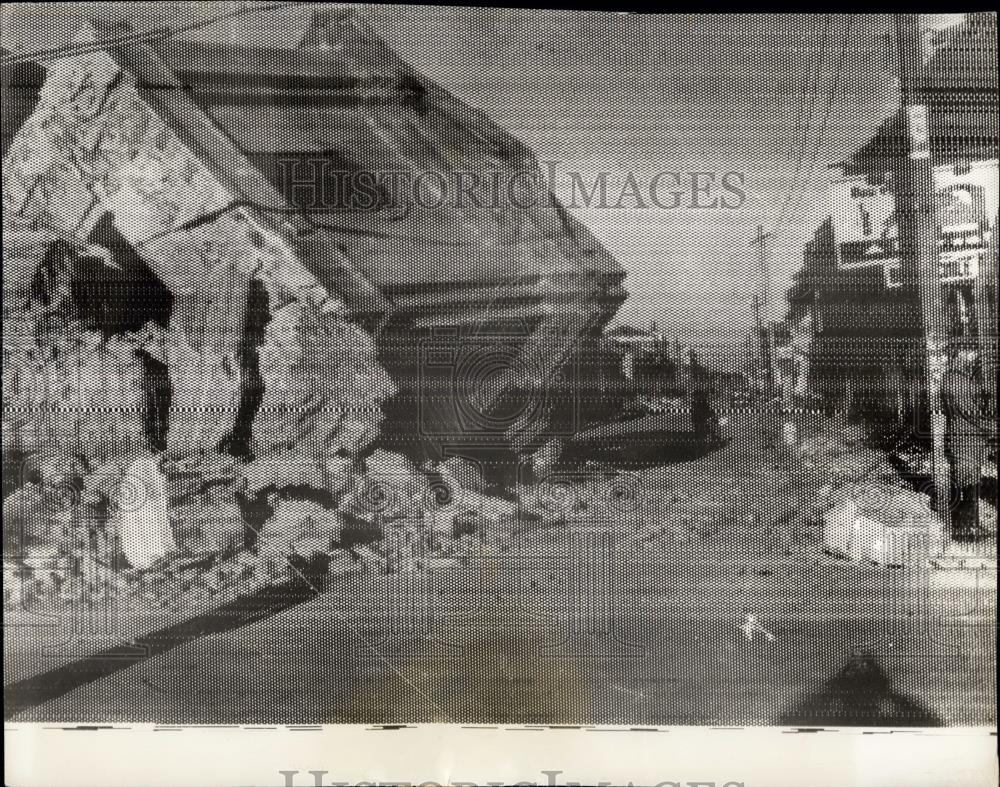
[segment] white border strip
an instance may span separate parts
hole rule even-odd
[[[106,787],[176,787],[180,785],[252,785],[262,787],[405,784],[449,785],[528,784],[548,785],[599,784],[671,787],[802,787],[806,785],[837,787],[968,787],[997,784],[996,730],[968,728],[907,730],[860,728],[802,731],[789,728],[733,728],[669,727],[645,729],[600,726],[577,728],[419,725],[388,729],[350,725],[307,727],[159,727],[152,725],[65,728],[42,724],[5,725],[5,783],[14,787],[55,784]]]

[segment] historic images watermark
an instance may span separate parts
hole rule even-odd
[[[357,784],[346,782],[329,781],[329,770],[280,770],[284,787],[503,787],[504,782],[492,782],[452,781],[445,784],[431,781],[408,783],[403,784],[392,782],[364,782]],[[730,780],[726,781],[704,780],[668,779],[656,783],[654,787],[745,787],[744,781]],[[579,787],[582,782],[566,781],[559,779],[564,772],[560,769],[543,769],[540,773],[544,777],[541,781],[517,783],[525,787]],[[611,787],[612,782],[597,782],[598,787]],[[642,787],[631,782],[627,782],[628,787]]]
[[[719,210],[737,210],[747,202],[745,173],[732,170],[676,170],[667,168],[643,172],[629,170],[585,172],[563,168],[560,161],[543,161],[538,168],[483,170],[404,170],[338,169],[330,159],[316,156],[277,158],[275,174],[297,209],[319,212],[365,212],[413,206],[423,209],[485,210],[507,208],[525,210],[546,209]],[[564,194],[561,203],[556,193]]]

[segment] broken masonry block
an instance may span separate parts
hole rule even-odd
[[[118,507],[112,519],[112,525],[117,535],[122,553],[133,568],[147,569],[178,550],[169,521],[166,479],[156,458],[150,455],[138,458],[130,464],[120,485]]]

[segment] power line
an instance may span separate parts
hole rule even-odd
[[[775,232],[781,226],[794,194],[798,185],[798,179],[802,167],[815,105],[819,76],[825,57],[826,43],[831,24],[832,14],[824,14],[824,25],[820,40],[819,55],[813,77],[809,103],[801,141],[799,147],[797,160],[789,189],[775,224]]]
[[[798,138],[800,134],[803,115],[803,111],[808,94],[808,86],[810,81],[809,74],[804,74],[801,89],[798,96],[792,133],[789,140],[787,156],[789,163],[794,160],[795,154],[795,142]],[[814,31],[808,31],[805,38],[810,41],[813,39]]]
[[[819,77],[825,58],[826,44],[832,21],[832,14],[825,14],[823,28],[820,39],[819,50],[819,55],[812,78],[812,84],[809,93],[809,102],[801,139],[798,145],[798,155],[789,189],[775,224],[775,231],[781,226],[796,190],[799,186],[798,181],[802,166],[809,135],[816,99]]]
[[[811,157],[809,168],[809,175],[798,195],[795,205],[792,210],[793,215],[799,208],[803,195],[807,189],[805,183],[811,188],[813,182],[815,170],[821,148],[824,142],[832,107],[839,90],[846,53],[850,42],[850,35],[853,25],[854,18],[851,14],[847,19],[843,35],[843,39],[835,69],[834,77],[831,89],[828,96],[818,136]]]
[[[289,3],[275,3],[265,6],[244,6],[205,20],[195,21],[179,26],[161,26],[148,31],[136,33],[128,32],[98,41],[63,45],[56,47],[20,53],[10,53],[0,58],[0,66],[7,66],[29,61],[40,62],[91,53],[128,44],[164,40],[175,35],[200,29],[240,16],[296,7],[310,4],[305,2],[293,2]]]
[[[793,127],[788,146],[787,156],[789,165],[796,154],[796,141],[802,136],[798,155],[800,168],[806,136],[808,132],[808,120],[805,130],[802,124],[806,99],[811,95],[809,90],[810,80],[814,86],[812,92],[814,96],[818,70],[821,64],[817,64],[817,72],[811,76],[807,74],[803,77],[800,91],[798,92]],[[730,258],[730,271],[733,275],[733,296],[738,294],[737,284],[735,274],[735,264],[738,255],[742,256],[742,252],[736,251]],[[820,49],[821,53],[820,62],[822,62],[829,19],[828,13],[824,20],[825,26],[821,40]],[[807,41],[812,41],[819,23],[815,27],[807,32],[805,36]],[[795,183],[794,178],[784,199],[784,203],[788,201]],[[772,233],[767,233],[766,237],[771,237]],[[796,178],[799,173],[796,168]]]
[[[850,35],[853,28],[853,17],[849,16],[844,27],[842,38],[833,76],[827,96],[819,129],[809,157],[808,173],[803,179],[798,189],[789,192],[789,199],[771,234],[776,237],[786,228],[781,222],[799,211],[804,194],[812,188],[815,178],[816,167],[820,153],[826,141],[826,136],[833,105],[840,90],[841,79],[843,75],[847,49],[850,43]],[[804,141],[808,138],[804,136]]]

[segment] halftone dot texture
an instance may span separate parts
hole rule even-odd
[[[995,725],[995,405],[982,395],[995,349],[995,245],[997,137],[996,15],[928,17],[924,74],[916,88],[928,107],[930,156],[950,169],[964,248],[984,249],[978,275],[962,268],[941,297],[953,336],[970,349],[947,369],[948,453],[955,471],[952,519],[967,528],[937,569],[927,569],[929,419],[921,400],[924,349],[919,302],[896,279],[894,218],[860,211],[866,264],[845,268],[830,180],[889,188],[909,145],[901,109],[891,16],[660,15],[425,7],[175,3],[13,4],[3,12],[5,717],[16,721],[235,724],[384,723],[873,726]],[[831,550],[845,505],[873,529]],[[100,43],[139,34],[123,47]]]

